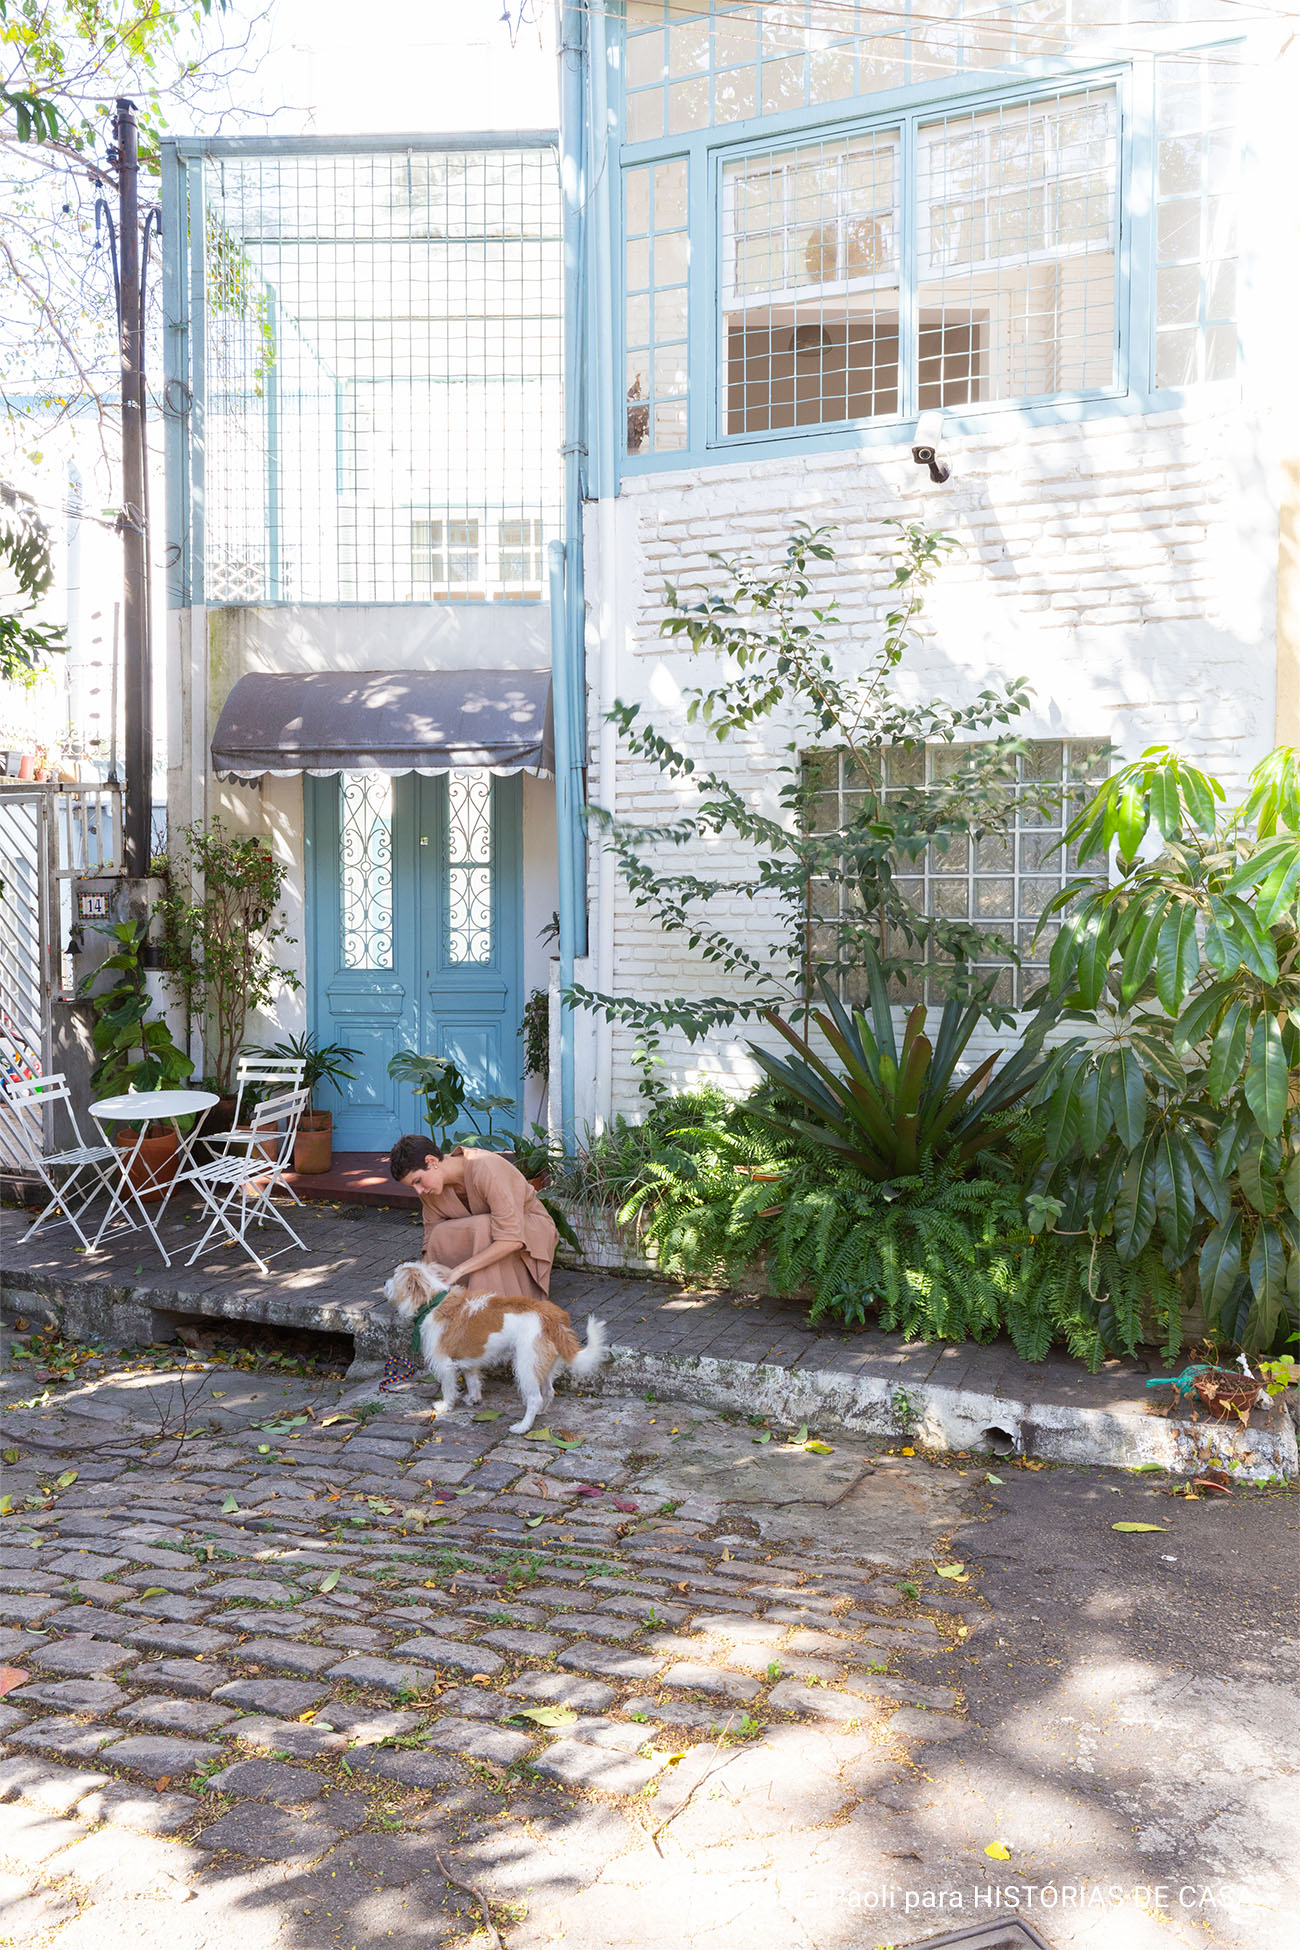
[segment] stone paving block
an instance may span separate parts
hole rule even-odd
[[[713,1667],[690,1661],[681,1661],[674,1664],[662,1675],[661,1684],[666,1687],[675,1687],[683,1690],[700,1691],[744,1703],[754,1700],[762,1690],[758,1681],[748,1676],[721,1671]]]
[[[97,1637],[121,1640],[134,1621],[126,1621],[119,1613],[83,1603],[65,1604],[42,1621],[47,1627]]]
[[[63,1551],[52,1557],[42,1557],[42,1570],[78,1579],[105,1579],[115,1572],[129,1571],[131,1562],[127,1557],[102,1555],[89,1550],[77,1549]]]
[[[14,1626],[38,1623],[65,1608],[65,1599],[60,1595],[6,1595],[0,1603],[0,1622]]]
[[[570,1739],[559,1739],[531,1765],[534,1771],[567,1787],[598,1792],[620,1797],[637,1793],[656,1777],[664,1762],[627,1757],[593,1745]]]
[[[62,1854],[56,1863],[59,1875],[68,1875],[90,1887],[97,1902],[118,1897],[130,1898],[156,1896],[185,1899],[188,1882],[208,1863],[207,1851],[153,1836],[116,1830],[86,1836]]]
[[[192,1623],[208,1615],[214,1609],[206,1598],[200,1600],[180,1595],[167,1593],[153,1598],[133,1598],[123,1606],[123,1614],[135,1618],[141,1616],[169,1622]]]
[[[216,1700],[257,1712],[286,1716],[295,1716],[317,1705],[327,1695],[321,1686],[302,1681],[281,1679],[238,1678],[216,1689],[212,1697]]]
[[[207,1780],[208,1789],[294,1806],[318,1799],[325,1788],[321,1778],[309,1769],[292,1766],[276,1760],[250,1759],[238,1761]]]
[[[131,1695],[111,1680],[73,1679],[53,1682],[36,1681],[16,1690],[8,1696],[9,1701],[21,1701],[24,1706],[46,1706],[70,1712],[97,1713],[111,1712],[127,1701]]]
[[[17,1868],[31,1869],[39,1866],[86,1833],[84,1823],[60,1818],[42,1809],[16,1800],[0,1807],[0,1856]]]
[[[234,1648],[231,1657],[243,1665],[263,1666],[301,1676],[310,1676],[337,1662],[337,1650],[332,1647],[321,1647],[259,1637]]]
[[[313,1860],[343,1839],[339,1830],[252,1800],[230,1810],[201,1832],[201,1846],[207,1852],[234,1851],[256,1861]]]
[[[557,1664],[572,1671],[627,1681],[644,1681],[655,1675],[664,1663],[663,1659],[641,1654],[633,1654],[597,1646],[578,1645],[559,1655]]]
[[[8,1661],[17,1659],[26,1662],[29,1654],[35,1647],[45,1643],[46,1634],[37,1632],[0,1628],[0,1659]]]
[[[191,1698],[173,1699],[159,1694],[138,1700],[120,1712],[120,1717],[128,1724],[141,1726],[160,1731],[202,1735],[212,1732],[236,1716],[234,1709]]]
[[[328,1668],[323,1677],[335,1680],[348,1680],[361,1687],[374,1687],[392,1694],[429,1687],[431,1677],[428,1668],[412,1664],[400,1664],[394,1661],[357,1653]]]
[[[634,1696],[625,1701],[624,1712],[646,1721],[641,1733],[642,1741],[653,1736],[656,1722],[675,1727],[683,1727],[703,1731],[719,1731],[743,1710],[724,1701],[713,1707],[705,1707],[693,1702],[672,1699],[660,1700],[645,1696]]]
[[[36,1721],[9,1735],[9,1745],[23,1750],[54,1753],[70,1759],[93,1760],[101,1748],[111,1743],[118,1735],[118,1731],[105,1725],[86,1724],[71,1717],[61,1716]]]
[[[485,1687],[465,1685],[440,1693],[436,1702],[438,1711],[481,1721],[497,1721],[508,1717],[512,1710],[517,1710],[515,1702],[508,1699],[502,1694]]]
[[[30,1717],[29,1713],[23,1711],[21,1707],[0,1703],[0,1740],[14,1729],[23,1726]]]
[[[179,1792],[146,1790],[124,1782],[113,1782],[84,1796],[78,1804],[78,1813],[86,1820],[107,1823],[145,1834],[168,1835],[189,1825],[201,1806],[194,1797]]]
[[[482,1672],[491,1677],[503,1669],[504,1662],[499,1654],[476,1645],[465,1646],[440,1637],[417,1637],[392,1646],[393,1657],[398,1660],[416,1660],[425,1665],[433,1665],[472,1674]]]
[[[568,1633],[574,1633],[590,1638],[613,1641],[621,1641],[631,1638],[641,1627],[637,1621],[619,1618],[600,1612],[571,1612],[557,1617],[552,1621],[555,1629]]]
[[[881,1703],[857,1694],[840,1691],[832,1688],[807,1685],[794,1678],[787,1678],[773,1687],[768,1697],[768,1703],[775,1711],[796,1713],[802,1716],[841,1723],[851,1722],[870,1723],[880,1718]]]
[[[163,1567],[131,1571],[122,1577],[115,1587],[120,1593],[127,1592],[137,1595],[144,1590],[160,1587],[165,1591],[183,1595],[203,1585],[211,1576],[210,1570],[182,1570]]]
[[[425,1739],[425,1746],[458,1754],[504,1767],[522,1758],[534,1745],[536,1737],[467,1718],[447,1718],[439,1720]]]
[[[15,1875],[0,1872],[0,1926],[7,1941],[18,1944],[34,1942],[37,1938],[55,1930],[75,1914],[75,1906],[67,1897],[46,1887],[37,1887]]]
[[[296,1759],[312,1759],[346,1750],[350,1743],[350,1736],[325,1728],[318,1728],[314,1722],[309,1724],[281,1720],[271,1715],[251,1715],[236,1720],[225,1729],[224,1737],[256,1751],[289,1755]]]
[[[502,1628],[489,1631],[482,1635],[481,1644],[498,1648],[502,1651],[540,1659],[551,1657],[560,1650],[566,1641],[558,1636],[546,1633]]]
[[[398,1710],[384,1710],[356,1704],[330,1701],[318,1714],[314,1723],[316,1727],[347,1735],[349,1740],[366,1746],[409,1734],[422,1723],[425,1716],[421,1713]]]
[[[948,1710],[960,1704],[960,1694],[949,1688],[922,1685],[905,1679],[896,1679],[886,1676],[849,1671],[840,1682],[842,1690],[854,1692],[864,1697]]]
[[[132,1649],[101,1640],[76,1636],[36,1647],[28,1656],[28,1663],[43,1670],[75,1677],[93,1677],[105,1674],[135,1662],[139,1655]]]
[[[969,1736],[971,1729],[969,1723],[946,1714],[905,1706],[894,1713],[888,1723],[890,1732],[914,1741],[925,1742],[944,1742]]]
[[[201,1654],[207,1655],[228,1649],[233,1642],[229,1633],[197,1625],[157,1623],[135,1627],[122,1634],[124,1643],[142,1650],[183,1657]]]
[[[276,1610],[266,1610],[251,1608],[239,1608],[233,1611],[214,1613],[214,1617],[241,1633],[272,1634],[280,1638],[306,1637],[318,1629],[320,1620],[315,1617],[304,1617],[301,1608],[287,1608]]]
[[[74,1810],[83,1796],[106,1783],[109,1777],[103,1773],[68,1769],[35,1757],[11,1755],[0,1760],[0,1802],[19,1796],[54,1814],[66,1814]]]
[[[187,1776],[221,1755],[221,1749],[213,1744],[176,1737],[157,1735],[132,1735],[105,1751],[104,1758],[112,1764],[142,1774],[153,1781]]]
[[[600,1712],[618,1698],[615,1690],[607,1685],[554,1672],[525,1673],[502,1687],[504,1693],[533,1703],[565,1705],[576,1711]]]
[[[66,1600],[89,1601],[96,1606],[110,1609],[121,1604],[132,1595],[125,1587],[93,1579],[69,1580],[63,1587]]]
[[[159,1687],[191,1697],[208,1697],[233,1676],[227,1667],[201,1660],[172,1659],[142,1663],[129,1675],[133,1684],[152,1690]]]
[[[405,1786],[426,1789],[463,1785],[467,1777],[458,1760],[444,1753],[407,1750],[392,1752],[382,1749],[365,1749],[351,1756],[349,1763],[354,1772],[365,1772]]]
[[[264,1605],[287,1604],[302,1595],[300,1589],[273,1578],[233,1577],[205,1586],[204,1597],[213,1601],[240,1598],[250,1598]]]

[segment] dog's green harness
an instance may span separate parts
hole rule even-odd
[[[444,1290],[423,1304],[413,1316],[411,1343],[413,1356],[419,1357],[422,1353],[420,1330],[424,1318],[437,1309],[443,1299],[447,1297],[448,1290]]]

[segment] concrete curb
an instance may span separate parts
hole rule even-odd
[[[1214,1466],[1246,1481],[1296,1480],[1300,1473],[1294,1403],[1280,1399],[1266,1419],[1259,1412],[1248,1427],[1192,1419],[1186,1412],[1163,1417],[1140,1401],[1101,1411],[1061,1402],[1009,1397],[927,1383],[910,1383],[900,1405],[898,1385],[883,1376],[803,1371],[702,1356],[662,1356],[615,1344],[599,1380],[588,1385],[603,1393],[645,1388],[704,1404],[893,1439],[914,1439],[918,1447],[941,1451],[976,1450],[1046,1461],[1128,1469],[1154,1465],[1188,1477]]]

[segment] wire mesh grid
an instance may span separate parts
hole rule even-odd
[[[1017,1008],[1043,980],[1056,924],[1048,923],[1036,943],[1035,932],[1048,903],[1078,869],[1077,851],[1062,844],[1066,827],[1107,772],[1105,740],[1048,740],[1031,742],[1015,762],[1015,778],[1006,788],[1013,814],[1005,832],[935,839],[919,857],[895,862],[898,889],[920,914],[971,924],[995,940],[977,965],[995,974],[994,1001]],[[820,753],[807,756],[812,830],[835,834],[851,827],[867,786],[847,753]],[[811,946],[814,958],[828,964],[841,957],[844,934],[861,928],[865,915],[850,883],[830,879],[812,884]],[[890,750],[879,755],[884,796],[917,793],[966,765],[969,746],[933,745],[917,751]],[[898,999],[942,1002],[941,984],[927,979],[924,990]],[[997,951],[997,941],[1013,944],[1021,958],[1019,968]],[[846,1000],[859,1001],[851,971],[843,983]]]
[[[552,149],[482,149],[210,155],[204,162],[204,592],[209,603],[539,601],[544,593],[546,543],[558,533],[562,429],[562,268],[558,182]]]

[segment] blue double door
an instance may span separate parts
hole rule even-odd
[[[320,1107],[334,1110],[336,1150],[384,1150],[404,1131],[423,1131],[422,1105],[409,1087],[388,1077],[388,1061],[403,1048],[453,1059],[474,1095],[503,1095],[521,1102],[522,779],[473,770],[432,777],[356,773],[304,779],[310,1027],[321,1042],[337,1042],[355,1049],[355,1080],[320,1094]]]

